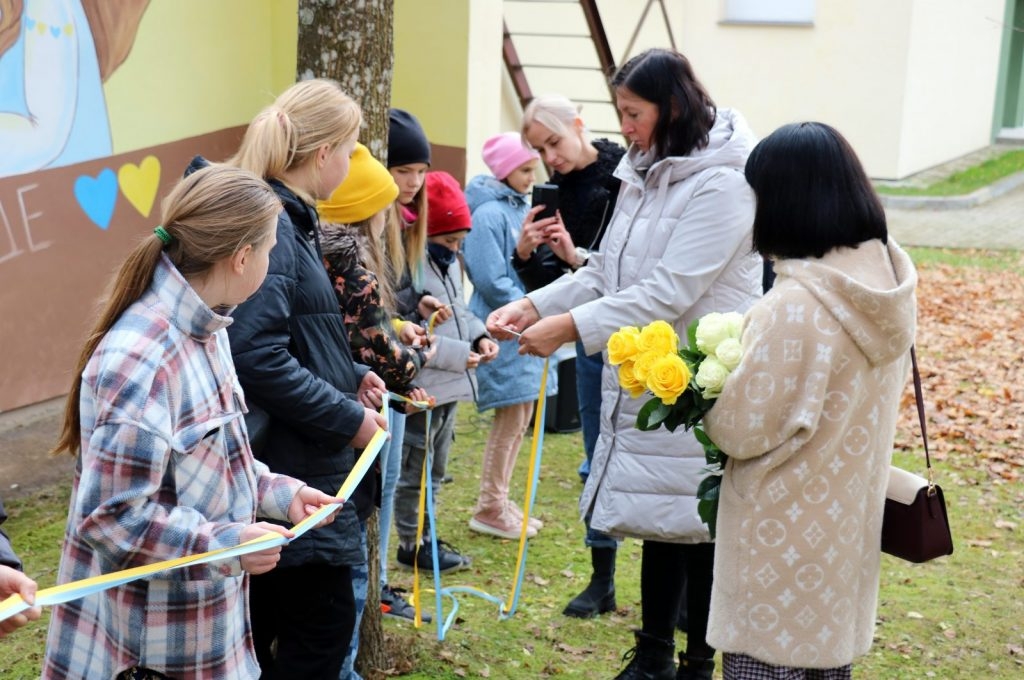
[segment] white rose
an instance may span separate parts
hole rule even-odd
[[[730,372],[722,362],[712,356],[710,356],[701,362],[695,378],[695,382],[702,390],[702,396],[706,399],[712,399],[718,397]]]
[[[737,312],[730,312],[723,315],[728,326],[728,337],[739,340],[742,336],[743,324],[744,319],[743,315]]]
[[[695,333],[697,347],[700,351],[709,356],[713,356],[719,343],[730,336],[730,328],[725,314],[713,312],[704,316],[699,320]]]
[[[736,368],[742,357],[742,346],[738,339],[729,337],[721,342],[716,349],[715,356],[725,367],[730,372]]]

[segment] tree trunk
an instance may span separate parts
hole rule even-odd
[[[337,80],[346,92],[362,105],[364,126],[359,139],[368,147],[374,157],[383,161],[386,157],[388,120],[393,72],[393,0],[299,0],[299,20],[297,68],[298,80],[324,76]]]
[[[388,123],[393,67],[393,0],[298,0],[299,16],[297,72],[299,80],[325,76],[337,80],[345,91],[361,105],[364,120],[359,140],[367,146],[374,157],[382,161],[386,159]],[[392,667],[384,637],[379,599],[379,537],[378,514],[376,510],[367,522],[368,584],[367,599],[359,634],[359,647],[356,669],[367,680],[383,677],[383,672]]]

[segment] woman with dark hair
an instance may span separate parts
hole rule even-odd
[[[887,237],[885,214],[853,150],[837,131],[818,122],[781,127],[753,149],[745,174],[758,199],[752,237],[758,253],[775,259],[776,282],[772,290],[746,314],[743,336],[744,355],[704,422],[709,436],[729,455],[719,500],[717,549],[708,639],[723,651],[725,679],[786,678],[849,679],[853,659],[869,650],[873,635],[879,578],[881,522],[899,402],[907,376],[915,328],[915,271],[909,256]]]
[[[744,311],[760,296],[762,264],[752,249],[753,196],[742,175],[754,139],[740,113],[716,107],[681,53],[660,49],[647,51],[627,62],[613,78],[623,134],[632,144],[614,173],[623,183],[601,250],[571,277],[565,277],[494,312],[487,325],[499,337],[509,328],[522,332],[521,351],[548,356],[563,343],[579,339],[589,354],[604,348],[610,336],[622,326],[643,325],[659,319],[667,321],[684,337],[688,323],[710,312]],[[696,488],[705,473],[703,449],[690,432],[640,431],[634,427],[642,400],[634,400],[618,385],[617,370],[606,362],[603,370],[601,430],[579,510],[591,516],[591,526],[610,535],[643,539],[641,578],[642,625],[631,660],[617,678],[711,678],[714,651],[704,640],[711,589],[713,549],[707,528],[697,513]],[[677,675],[673,654],[675,626],[685,580],[689,634]]]

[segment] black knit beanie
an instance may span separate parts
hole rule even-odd
[[[401,109],[391,108],[389,114],[389,130],[387,167],[392,167],[418,163],[431,164],[431,148],[424,131],[417,118],[410,113]]]

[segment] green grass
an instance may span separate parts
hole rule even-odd
[[[943,265],[974,268],[990,271],[1003,271],[1008,270],[1017,271],[1024,274],[1024,253],[1012,250],[970,250],[935,248],[907,248],[908,252],[917,266]]]
[[[31,497],[7,500],[5,504],[10,517],[4,526],[24,564],[26,573],[36,580],[40,589],[54,586],[68,507],[70,488],[61,487],[42,490]],[[0,641],[0,678],[19,680],[39,677],[50,609],[44,607],[41,619]]]
[[[855,679],[966,678],[1021,678],[1024,658],[1024,488],[989,475],[970,458],[950,456],[938,466],[954,532],[955,554],[926,565],[912,565],[883,555],[875,644],[869,654],[854,664]],[[575,471],[581,456],[581,436],[577,434],[547,434],[536,509],[546,526],[529,545],[529,559],[518,610],[512,619],[499,622],[495,605],[461,594],[457,621],[442,643],[432,625],[417,630],[402,621],[384,621],[393,646],[399,651],[399,668],[413,670],[403,677],[420,679],[482,677],[523,679],[553,677],[611,678],[621,667],[620,655],[631,646],[631,629],[639,625],[639,542],[627,541],[621,549],[616,576],[619,612],[593,620],[568,619],[560,614],[565,603],[586,585],[590,566],[575,508],[581,485]],[[476,498],[480,454],[491,419],[463,405],[448,471],[456,481],[441,488],[438,511],[439,535],[473,557],[473,569],[444,576],[444,585],[470,585],[506,599],[512,586],[517,544],[471,533],[466,525]],[[33,577],[44,587],[53,584],[67,504],[67,489],[52,489],[6,502],[11,519],[6,526]],[[0,677],[13,680],[38,677],[48,611],[43,619],[0,641]],[[914,260],[945,263],[950,258],[964,266],[987,261],[987,255],[915,249]],[[516,469],[513,495],[522,500],[530,451],[525,445]],[[920,452],[896,455],[896,463],[913,471],[921,468]],[[391,567],[391,583],[412,590],[411,574]],[[425,595],[425,608],[434,610],[432,593]],[[1003,261],[1006,266],[1021,266],[1019,259]]]
[[[926,187],[896,186],[882,184],[876,185],[876,190],[881,194],[919,196],[956,196],[968,194],[978,189],[1010,175],[1024,171],[1024,148],[1008,152],[977,165],[956,173],[936,183]]]

